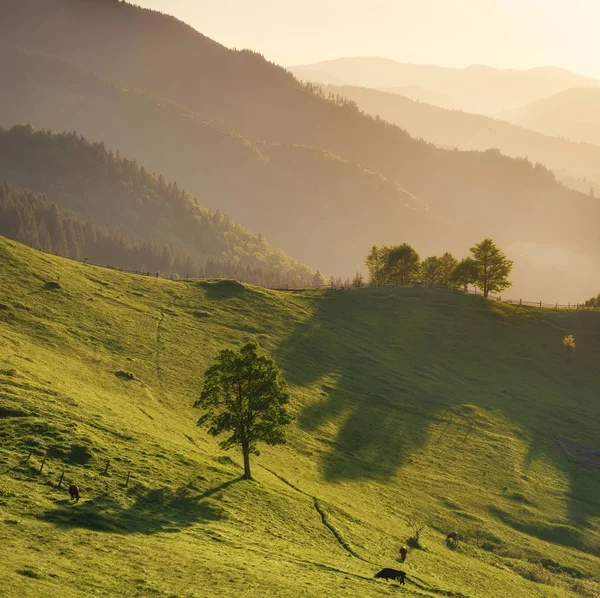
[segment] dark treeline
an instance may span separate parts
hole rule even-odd
[[[157,176],[116,152],[108,151],[102,143],[90,143],[76,133],[62,134],[34,130],[31,126],[18,125],[8,130],[0,129],[0,177],[20,187],[43,193],[60,208],[69,209],[84,220],[89,220],[113,234],[118,230],[136,246],[171,246],[174,252],[189,254],[201,265],[209,259],[218,264],[231,264],[231,271],[242,269],[246,272],[277,272],[279,278],[309,280],[313,274],[311,270],[271,246],[260,236],[256,237],[218,211],[214,212],[199,206],[197,200],[175,183],[167,182],[161,175]],[[113,264],[124,263],[122,259],[104,252],[102,260]],[[58,242],[57,253],[65,256],[61,240],[53,236],[53,242]],[[168,262],[158,269],[166,271]]]
[[[85,221],[68,211],[60,208],[41,194],[15,187],[0,179],[0,235],[20,242],[39,250],[78,260],[133,271],[143,272],[167,277],[172,275],[194,278],[229,278],[262,286],[302,286],[310,284],[309,280],[283,272],[245,265],[238,261],[218,259],[213,257],[200,261],[194,256],[171,246],[150,241],[132,241],[118,231],[110,232],[89,220]]]

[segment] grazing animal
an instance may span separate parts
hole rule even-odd
[[[456,531],[452,531],[448,533],[446,537],[447,540],[452,540],[456,542],[461,539],[461,538],[458,532]]]
[[[382,578],[386,580],[386,584],[389,579],[397,580],[400,584],[405,584],[406,573],[402,571],[389,568],[385,568],[380,571],[374,575],[374,578]]]
[[[408,548],[404,545],[400,547],[400,553],[402,562],[404,562],[406,558],[408,552]]]
[[[78,487],[76,485],[72,484],[69,487],[69,491],[71,499],[75,499],[76,503],[78,502],[80,498],[79,491]]]

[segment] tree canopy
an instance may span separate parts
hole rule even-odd
[[[477,273],[476,286],[482,290],[484,297],[488,297],[490,292],[499,292],[513,285],[508,279],[513,267],[513,262],[507,258],[503,252],[496,245],[491,238],[487,238],[474,246],[470,250],[477,265]]]
[[[224,450],[240,445],[244,460],[244,477],[251,480],[250,454],[259,455],[258,443],[263,442],[269,445],[277,445],[286,443],[284,426],[292,422],[292,417],[287,409],[290,397],[287,384],[275,362],[268,356],[260,352],[257,343],[249,342],[238,351],[226,349],[219,352],[214,363],[205,373],[203,388],[199,399],[193,405],[205,410],[204,414],[198,419],[197,426],[208,426],[208,433],[214,436],[227,433],[227,437],[219,443]]]

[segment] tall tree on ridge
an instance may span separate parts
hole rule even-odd
[[[496,245],[491,238],[487,238],[482,241],[471,248],[470,250],[477,265],[477,285],[483,292],[484,297],[488,297],[490,292],[499,292],[513,285],[508,279],[513,267],[513,262],[507,258],[503,252]]]

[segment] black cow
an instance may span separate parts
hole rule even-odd
[[[406,573],[402,571],[389,568],[384,568],[379,572],[374,575],[374,578],[382,578],[386,580],[386,583],[390,579],[397,580],[400,584],[405,584]]]
[[[451,531],[447,533],[446,539],[449,541],[449,540],[453,540],[454,542],[458,542],[461,538],[460,534],[456,531]]]
[[[76,502],[78,502],[80,497],[79,492],[79,490],[77,486],[73,484],[72,483],[69,487],[69,491],[71,499],[75,499]]]

